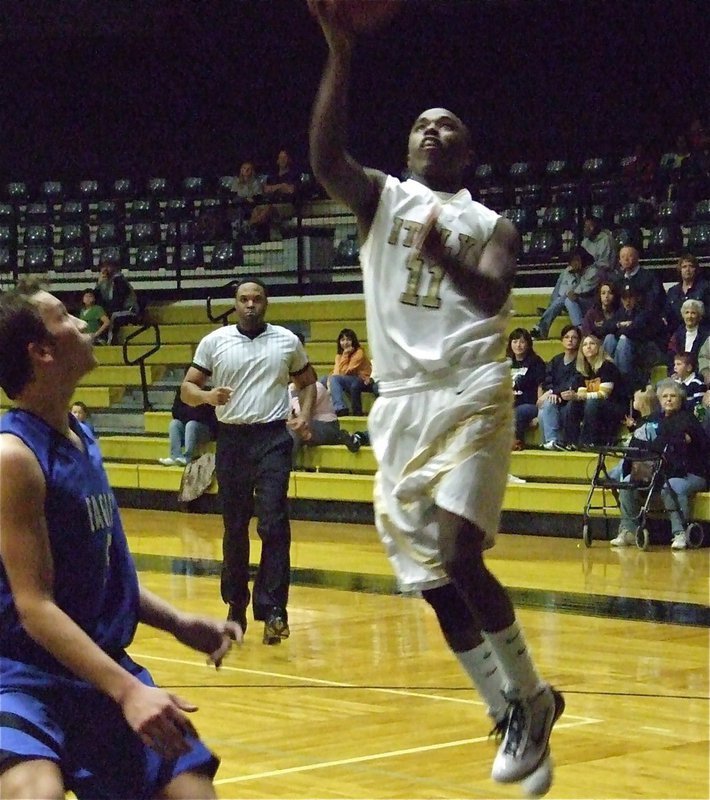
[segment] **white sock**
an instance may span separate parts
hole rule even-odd
[[[506,677],[499,665],[495,654],[488,642],[485,641],[469,651],[454,653],[466,673],[470,677],[482,699],[487,703],[489,714],[496,722],[503,718],[507,705],[503,692]]]
[[[516,620],[512,625],[505,629],[496,633],[484,632],[485,640],[489,643],[497,658],[507,684],[506,688],[518,691],[522,697],[528,697],[536,693],[543,683],[540,678],[530,656],[523,632],[520,628]]]

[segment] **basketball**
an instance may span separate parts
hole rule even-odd
[[[359,33],[373,31],[385,25],[395,16],[402,4],[402,0],[330,0],[339,6],[344,20],[352,30]]]

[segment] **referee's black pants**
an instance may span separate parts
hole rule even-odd
[[[265,620],[275,608],[286,615],[290,577],[290,546],[291,538],[287,495],[291,466],[292,440],[284,421],[247,425],[219,424],[216,454],[216,470],[224,524],[221,594],[225,603],[232,603],[239,609],[246,609],[249,603],[249,523],[256,504],[258,520],[257,530],[262,542],[261,557],[253,588],[253,611],[255,620]]]

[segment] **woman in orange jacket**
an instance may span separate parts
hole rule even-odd
[[[359,342],[357,335],[352,329],[345,328],[340,331],[337,340],[337,352],[332,373],[328,376],[326,384],[331,394],[333,405],[338,416],[342,416],[349,413],[346,401],[346,395],[350,398],[351,412],[354,416],[363,416],[361,396],[363,391],[375,392],[375,386],[372,377],[372,365]]]

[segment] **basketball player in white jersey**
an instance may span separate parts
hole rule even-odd
[[[502,741],[492,767],[493,780],[522,783],[525,793],[539,795],[548,791],[553,779],[548,737],[564,706],[563,697],[537,675],[507,591],[485,566],[482,552],[493,544],[498,527],[512,440],[512,392],[509,369],[504,360],[504,331],[519,242],[514,225],[475,201],[462,186],[463,173],[470,161],[469,131],[457,116],[444,108],[430,108],[417,118],[409,134],[408,167],[411,178],[403,181],[357,164],[346,151],[347,95],[354,36],[340,16],[338,4],[325,0],[307,0],[325,35],[329,54],[313,113],[309,139],[313,172],[331,196],[353,209],[359,227],[369,346],[378,370],[380,394],[367,420],[378,467],[374,497],[377,528],[403,591],[420,592],[435,611],[446,641],[487,704]]]

